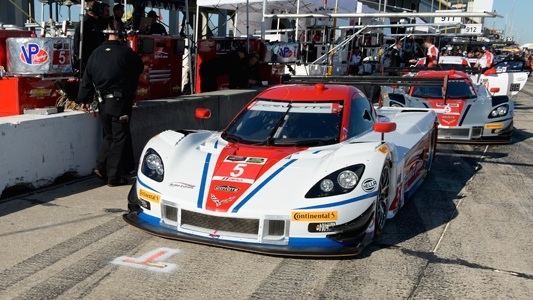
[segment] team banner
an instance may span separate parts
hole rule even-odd
[[[10,38],[6,39],[7,49],[7,72],[12,75],[30,75],[53,74],[59,74],[70,73],[73,71],[71,63],[71,39],[65,37],[31,38],[19,37],[21,38]]]
[[[299,43],[274,42],[274,43],[267,44],[265,58],[265,62],[272,63],[286,63],[295,62],[297,59],[297,54]]]

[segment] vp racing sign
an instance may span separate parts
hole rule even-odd
[[[48,74],[57,74],[70,73],[73,71],[71,63],[71,39],[67,38],[32,38],[20,37],[18,38],[10,38],[6,39],[7,53],[7,71],[11,74],[17,75]]]

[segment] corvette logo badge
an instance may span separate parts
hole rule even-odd
[[[237,197],[233,196],[223,200],[218,199],[214,194],[211,194],[211,200],[215,203],[217,207],[223,204],[230,202],[236,198]]]
[[[230,192],[238,192],[240,189],[238,187],[228,186],[215,186],[215,190],[219,191]]]

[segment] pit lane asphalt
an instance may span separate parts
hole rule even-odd
[[[162,239],[144,233],[126,224],[121,216],[126,210],[126,197],[130,186],[108,188],[95,178],[88,178],[3,200],[0,205],[0,299],[371,299],[530,299],[533,288],[533,258],[531,254],[533,213],[533,83],[531,79],[516,98],[515,131],[512,145],[464,145],[440,144],[432,173],[394,219],[388,221],[383,236],[355,259],[296,259],[265,256]],[[111,263],[124,256],[139,260],[143,255],[158,249],[162,251],[177,250],[163,260],[172,270],[165,272]]]

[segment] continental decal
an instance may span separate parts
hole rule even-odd
[[[294,221],[334,221],[338,219],[338,216],[337,211],[324,211],[322,212],[292,212],[291,216],[291,220]]]
[[[153,193],[143,189],[140,189],[139,194],[140,197],[146,200],[158,203],[160,202],[161,196],[157,194]]]

